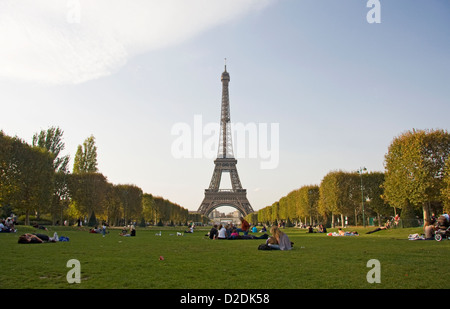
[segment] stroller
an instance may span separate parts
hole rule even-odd
[[[436,241],[440,241],[443,239],[450,239],[450,226],[449,221],[446,216],[441,216],[438,218],[438,222],[436,226],[437,229],[435,233],[435,239]]]

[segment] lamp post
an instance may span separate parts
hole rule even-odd
[[[366,227],[365,217],[364,202],[363,184],[362,177],[362,173],[368,170],[364,167],[360,167],[359,171],[357,172],[360,174],[361,186],[361,194],[362,200],[361,198],[362,206],[362,210],[363,222],[363,226]]]

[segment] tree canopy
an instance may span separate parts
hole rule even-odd
[[[442,194],[445,190],[446,161],[448,160],[450,153],[450,134],[443,130],[412,130],[404,133],[395,138],[389,147],[388,152],[385,157],[385,167],[386,173],[384,187],[384,197],[390,204],[398,208],[402,208],[410,206],[423,209],[424,219],[429,219],[431,204],[443,202],[445,198]]]
[[[37,215],[36,220],[42,214],[49,215],[53,223],[80,219],[93,222],[99,220],[108,222],[112,225],[125,225],[131,222],[151,222],[156,223],[161,222],[182,224],[192,220],[203,221],[197,215],[189,214],[188,210],[166,199],[145,193],[138,186],[131,184],[113,184],[97,169],[97,149],[94,136],[90,136],[78,147],[74,161],[73,174],[68,169],[69,155],[62,156],[62,151],[65,147],[63,140],[63,131],[56,127],[52,127],[33,135],[31,146],[17,137],[9,137],[0,130],[0,207],[9,214],[13,211],[20,215],[25,215],[25,223],[29,224],[29,214]]]

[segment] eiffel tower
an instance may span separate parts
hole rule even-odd
[[[226,69],[225,63],[225,71],[221,74],[222,88],[221,121],[220,126],[219,146],[217,159],[214,161],[215,167],[209,188],[205,190],[205,196],[198,210],[199,213],[207,216],[216,208],[223,206],[230,206],[236,208],[244,216],[254,212],[246,196],[246,189],[243,190],[236,167],[237,161],[234,157],[232,146],[231,132],[230,113],[229,94],[228,87],[230,80],[230,76]],[[219,189],[222,176],[225,171],[230,174],[232,189]]]

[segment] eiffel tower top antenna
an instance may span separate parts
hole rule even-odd
[[[222,88],[222,94],[221,115],[220,132],[219,145],[218,158],[233,158],[232,136],[230,118],[229,88],[230,74],[226,70],[226,57],[225,60],[225,71],[221,74]]]

